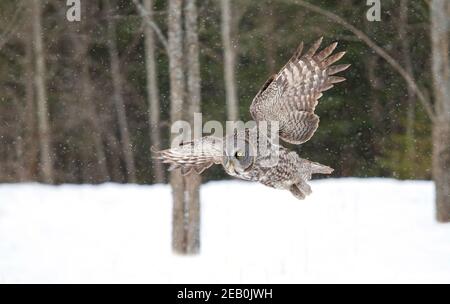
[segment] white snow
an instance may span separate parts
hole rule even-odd
[[[411,181],[403,182],[386,179],[330,179],[312,182],[314,193],[304,201],[297,201],[289,192],[270,189],[258,184],[235,181],[212,182],[202,186],[202,253],[196,257],[181,257],[171,253],[171,199],[169,186],[143,186],[108,184],[97,186],[81,186],[67,185],[55,187],[35,184],[15,185],[0,185],[0,283],[294,283],[391,283],[450,282],[450,225],[437,224],[434,219],[434,191],[432,182]]]

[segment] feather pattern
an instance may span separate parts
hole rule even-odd
[[[313,113],[323,92],[332,88],[335,83],[343,82],[345,78],[337,76],[332,76],[347,69],[350,65],[331,65],[344,57],[345,51],[332,54],[338,45],[336,42],[318,52],[323,38],[319,38],[304,55],[300,54],[303,47],[303,42],[291,59],[275,77],[271,77],[254,99],[250,108],[251,116],[257,121],[278,121],[280,126],[280,137],[285,141],[296,144],[300,144],[309,140],[318,128],[318,116]]]
[[[271,138],[263,135],[261,123],[257,123],[254,127],[220,138],[210,136],[183,143],[177,147],[157,152],[157,158],[170,165],[169,170],[181,169],[183,174],[200,173],[215,164],[221,164],[228,174],[245,180],[256,181],[273,188],[289,190],[297,199],[303,199],[312,192],[307,182],[311,179],[312,174],[332,174],[333,168],[301,158],[298,154],[272,142]],[[313,136],[319,125],[319,118],[314,112],[319,100],[324,92],[332,88],[334,84],[342,82],[346,78],[335,75],[345,70],[350,66],[346,64],[332,65],[344,56],[345,52],[333,53],[337,46],[336,42],[319,51],[323,38],[319,38],[304,54],[302,42],[291,58],[281,70],[266,81],[254,99],[250,108],[251,115],[257,122],[268,121],[277,121],[280,128],[279,134],[282,139],[290,143],[299,144],[306,142]],[[244,138],[244,146],[235,145],[235,140]],[[267,148],[264,154],[260,149],[260,144]]]
[[[183,174],[187,175],[193,172],[200,174],[214,164],[218,164],[222,163],[223,151],[223,140],[220,138],[208,136],[210,137],[205,137],[192,141],[183,143],[177,147],[160,151],[153,151],[157,154],[156,159],[162,160],[162,162],[170,165],[169,171],[181,168],[183,169]]]

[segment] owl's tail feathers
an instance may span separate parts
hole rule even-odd
[[[326,174],[328,175],[333,173],[334,171],[334,169],[330,167],[315,162],[311,162],[311,170],[312,174]]]

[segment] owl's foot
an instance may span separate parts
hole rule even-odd
[[[294,184],[290,187],[290,191],[296,198],[300,200],[304,200],[306,196],[311,194],[312,192],[311,188],[306,182],[302,181],[301,181],[296,184]]]

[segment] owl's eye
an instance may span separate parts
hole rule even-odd
[[[235,154],[235,158],[240,161],[244,159],[245,157],[245,153],[241,151],[237,151]]]

